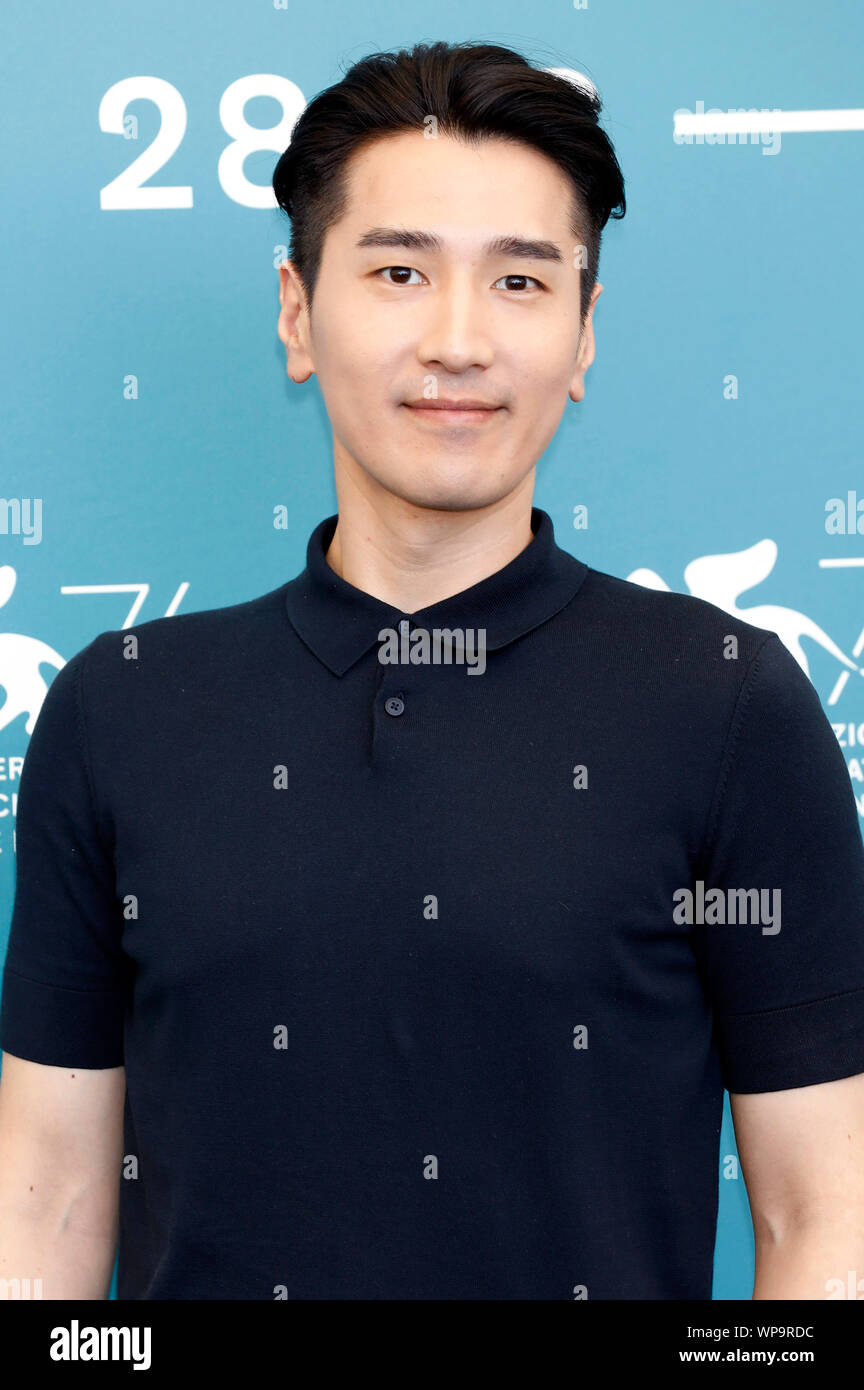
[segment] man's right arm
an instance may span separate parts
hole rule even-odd
[[[43,1065],[3,1052],[0,1079],[0,1299],[34,1297],[34,1280],[41,1280],[42,1299],[106,1299],[109,1291],[116,1249],[123,1138],[123,1114],[126,1082],[124,1066],[88,1069]]]

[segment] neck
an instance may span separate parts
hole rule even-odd
[[[407,613],[417,612],[470,587],[506,566],[532,541],[531,516],[534,470],[510,495],[488,506],[466,510],[444,510],[417,506],[375,485],[366,488],[345,477],[337,478],[338,522],[325,557],[329,566],[349,584]]]

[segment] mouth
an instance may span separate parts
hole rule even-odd
[[[499,414],[503,407],[493,406],[474,401],[452,402],[433,399],[426,401],[403,403],[405,408],[418,418],[422,418],[432,423],[457,423],[480,424],[487,422]]]

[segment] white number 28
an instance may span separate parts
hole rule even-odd
[[[242,172],[245,155],[262,149],[280,153],[289,145],[291,129],[307,103],[299,87],[287,77],[275,74],[252,74],[231,82],[220,98],[219,115],[223,128],[232,139],[220,155],[217,172],[222,189],[235,203],[258,210],[277,206],[271,185],[252,184]],[[106,91],[99,105],[99,128],[104,132],[125,135],[125,116],[130,101],[144,99],[154,102],[162,118],[156,137],[122,172],[100,190],[100,208],[107,210],[130,209],[180,209],[193,207],[192,186],[144,185],[177,151],[185,133],[187,121],[186,104],[174,84],[155,76],[133,76],[118,81]],[[255,96],[275,97],[283,109],[279,123],[267,129],[248,125],[244,115],[246,103]]]

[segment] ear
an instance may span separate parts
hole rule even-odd
[[[603,285],[598,282],[594,286],[580,339],[574,371],[570,381],[569,396],[575,403],[585,398],[584,375],[594,359],[595,349],[593,326],[593,317],[594,307],[603,289]]]
[[[297,383],[305,382],[315,371],[311,352],[309,316],[302,282],[292,261],[285,260],[278,266],[280,283],[279,289],[280,307],[276,331],[286,350],[286,370],[290,378]]]

